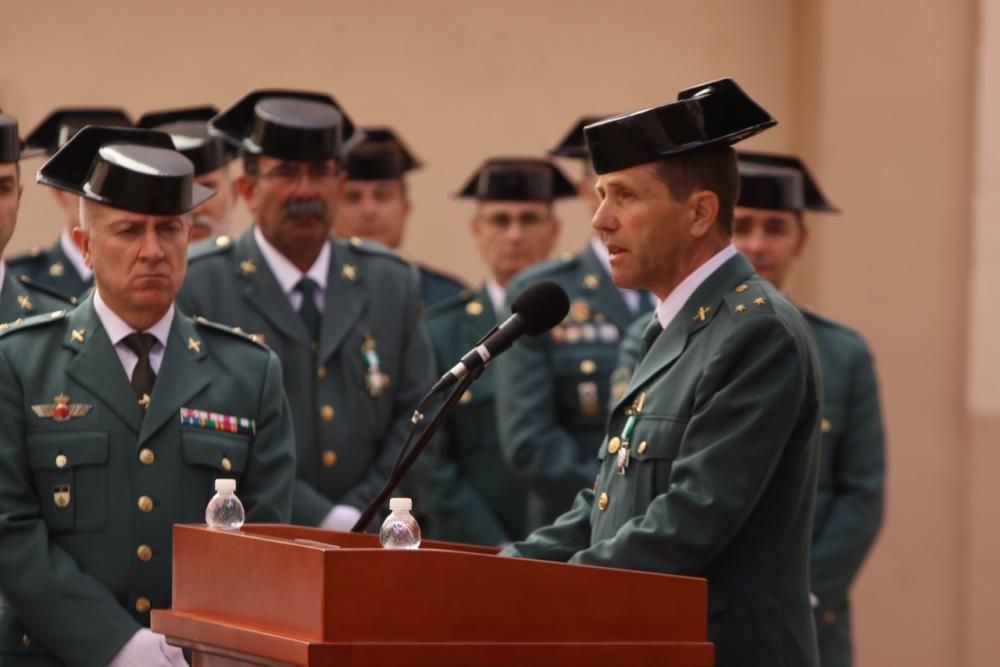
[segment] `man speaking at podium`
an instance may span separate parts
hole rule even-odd
[[[599,472],[592,489],[581,490],[567,513],[504,551],[505,555],[707,578],[709,584],[708,629],[719,667],[815,667],[818,663],[808,584],[809,545],[819,457],[821,393],[816,352],[802,315],[771,285],[762,279],[729,242],[739,185],[736,156],[730,145],[775,125],[774,119],[731,80],[725,79],[681,91],[676,102],[592,124],[585,129],[601,202],[592,224],[609,250],[613,280],[619,288],[648,289],[662,300],[644,334],[643,353],[623,396],[613,408],[599,453]]]

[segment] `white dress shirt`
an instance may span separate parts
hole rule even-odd
[[[493,277],[486,279],[485,284],[488,295],[495,314],[500,317],[504,310],[506,294],[506,289],[500,285]]]
[[[59,241],[62,250],[84,282],[89,281],[93,274],[92,270],[86,265],[83,255],[73,240],[71,234],[67,229],[62,230]]]
[[[591,247],[598,260],[606,272],[608,276],[612,275],[609,252],[603,242],[602,243],[598,237],[592,236],[590,242]],[[637,290],[632,289],[618,288],[630,312],[634,315],[638,313],[640,309],[640,300],[642,297],[641,293]],[[657,301],[655,295],[649,294],[651,306],[656,307]]]
[[[0,302],[2,302],[3,294],[3,288],[5,277],[6,270],[5,263],[0,259]]]
[[[656,308],[656,316],[662,326],[665,330],[676,315],[680,312],[696,290],[718,269],[728,260],[739,252],[731,243],[718,252],[685,278]]]
[[[94,292],[94,307],[103,327],[107,333],[118,357],[121,362],[127,377],[131,380],[133,372],[138,362],[138,355],[122,342],[125,337],[137,331],[125,322],[103,301],[99,289]],[[158,375],[163,359],[174,314],[174,308],[172,304],[165,316],[145,332],[153,335],[157,340],[150,352],[150,361],[153,371]]]
[[[320,253],[308,271],[304,274],[278,250],[266,240],[258,227],[254,226],[253,230],[254,238],[264,259],[282,290],[289,299],[292,309],[298,312],[301,305],[302,295],[295,287],[303,277],[311,278],[318,286],[315,292],[316,305],[319,312],[323,311],[325,293],[331,258],[330,242],[324,243]]]

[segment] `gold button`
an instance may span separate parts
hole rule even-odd
[[[748,290],[748,286],[746,284],[742,284],[735,288],[736,293],[740,293],[741,294],[747,291]]]
[[[139,459],[142,464],[147,465],[151,465],[155,460],[155,455],[153,451],[147,448],[145,448],[140,451],[139,455]]]
[[[217,247],[227,247],[231,242],[231,238],[227,235],[222,235],[216,238],[215,243]]]
[[[143,544],[138,547],[136,552],[138,557],[140,561],[145,562],[150,561],[153,555],[153,552],[150,546]]]
[[[821,424],[821,432],[825,434],[832,432],[832,426],[830,422],[826,419],[822,419]]]
[[[617,453],[621,445],[621,441],[619,437],[615,436],[617,437],[612,437],[608,444],[608,451],[611,455]]]
[[[333,407],[329,405],[324,405],[320,411],[320,415],[321,419],[325,422],[332,422],[335,416],[335,411]]]
[[[59,468],[65,468],[68,463],[68,458],[63,454],[59,454],[55,459],[55,465]]]
[[[221,466],[223,470],[227,472],[231,471],[232,467],[231,460],[227,457],[223,457],[221,461]]]
[[[645,453],[647,449],[648,444],[646,441],[642,441],[639,445],[637,451],[639,455],[641,455]]]
[[[581,372],[585,375],[591,375],[595,372],[597,367],[596,363],[592,360],[587,359],[581,362],[579,367]]]
[[[327,371],[325,367],[319,367],[317,371],[317,375],[319,380],[325,379],[326,375],[327,375]]]
[[[466,390],[461,397],[459,402],[462,404],[467,404],[471,402],[473,397],[470,391]]]
[[[144,614],[148,613],[151,607],[151,603],[149,599],[145,597],[139,597],[135,603],[135,607],[136,611],[140,614]]]
[[[148,496],[141,496],[138,500],[137,505],[140,511],[147,513],[151,512],[153,509],[154,503],[152,499]]]
[[[484,308],[482,304],[477,301],[472,301],[467,303],[465,309],[466,313],[473,316],[479,316],[484,312]]]
[[[607,493],[601,493],[598,500],[598,506],[599,510],[603,512],[607,509],[609,502],[609,498]]]
[[[21,643],[22,647],[26,649],[31,647],[31,639],[27,634],[23,634],[21,638]]]
[[[335,451],[331,450],[325,450],[322,455],[322,463],[325,467],[330,468],[334,467],[337,463],[337,455]]]
[[[837,619],[836,613],[832,611],[825,611],[822,617],[823,622],[827,625],[831,625],[835,623]]]

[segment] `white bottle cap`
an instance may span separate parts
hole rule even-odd
[[[236,480],[229,478],[215,479],[215,491],[218,493],[235,493],[236,487]]]
[[[400,497],[390,499],[389,507],[391,511],[412,511],[412,498]]]

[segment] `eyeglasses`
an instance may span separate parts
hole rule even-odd
[[[261,179],[277,181],[289,185],[295,185],[303,175],[312,182],[318,182],[336,177],[339,172],[337,165],[331,162],[311,162],[309,163],[283,163],[266,172],[259,175]]]
[[[522,228],[532,229],[540,227],[542,223],[549,221],[551,217],[532,212],[523,212],[516,216],[511,215],[503,212],[499,212],[489,215],[481,216],[481,219],[488,225],[498,231],[505,231],[516,221]]]

